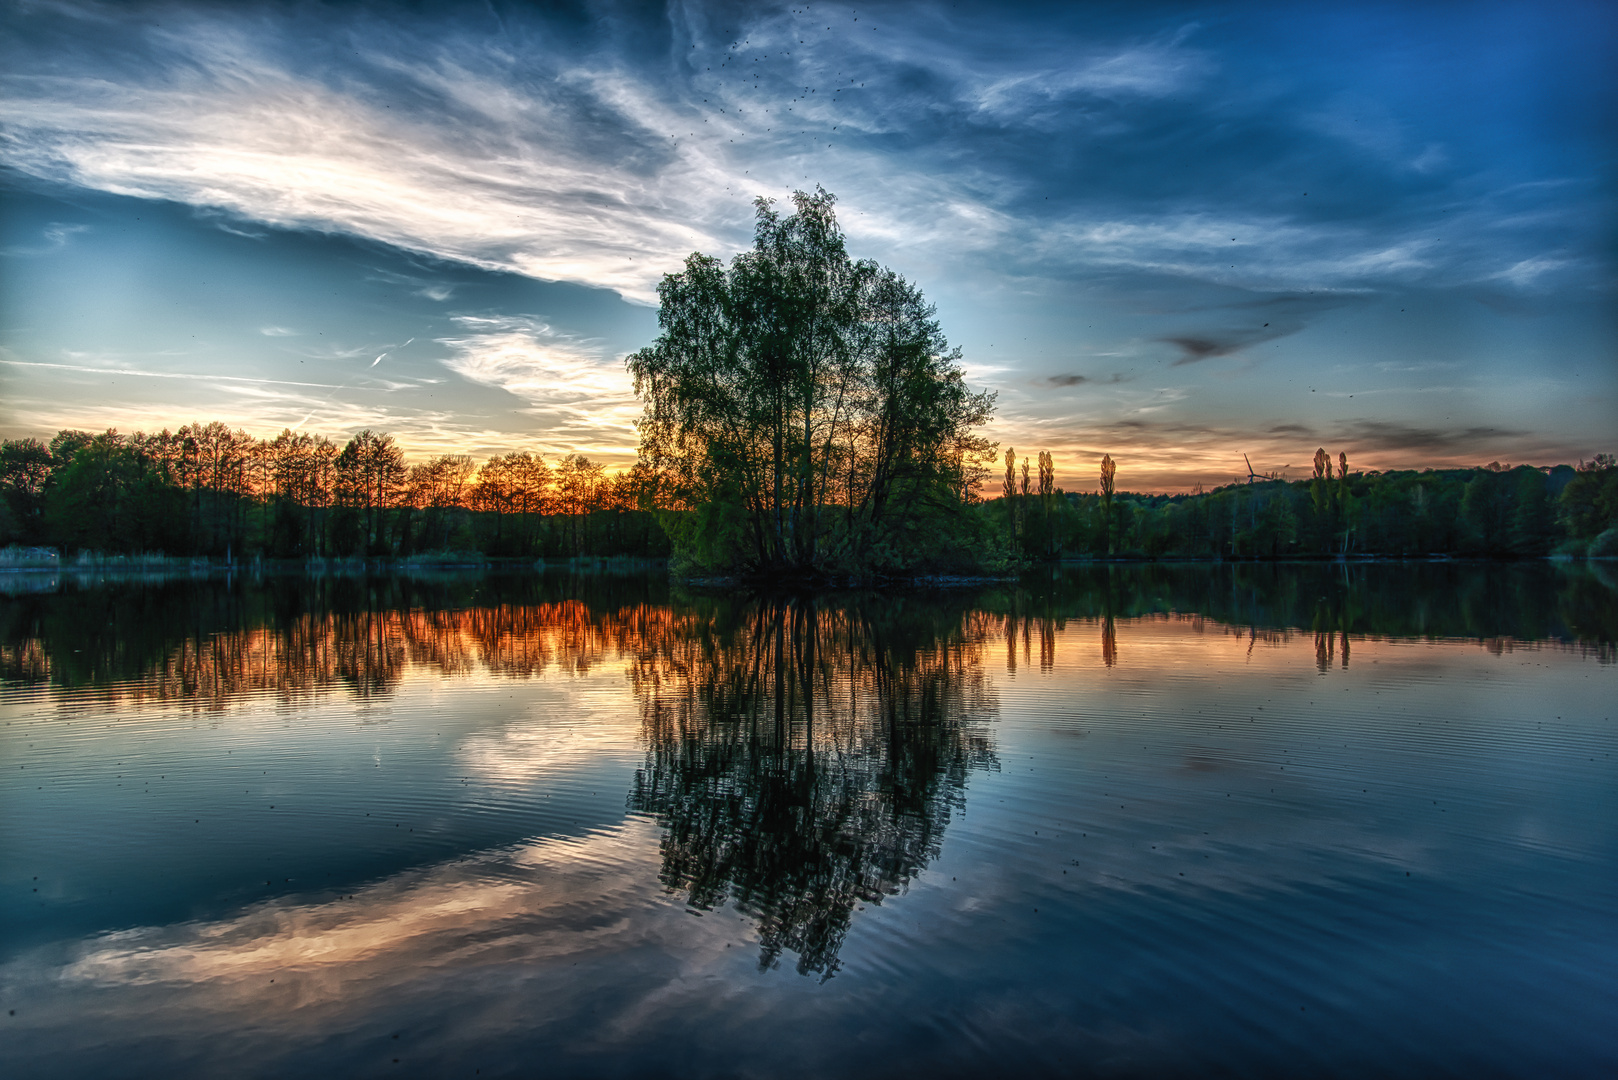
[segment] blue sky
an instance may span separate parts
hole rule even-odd
[[[924,288],[976,385],[1000,394],[992,436],[1024,453],[1051,449],[1064,487],[1090,489],[1103,451],[1118,458],[1120,486],[1175,490],[1230,481],[1244,466],[1302,473],[1319,444],[1364,468],[1573,460],[1618,448],[1618,220],[1614,200],[1618,14],[1602,3],[1198,4],[611,5],[119,4],[18,2],[1,15],[0,434],[45,436],[64,426],[134,430],[219,418],[265,436],[295,426],[343,437],[365,426],[392,431],[411,452],[580,451],[617,465],[633,460],[635,403],[621,358],[656,335],[655,283],[694,249],[729,257],[751,240],[751,198],[820,184],[836,194],[852,253],[888,264]]]

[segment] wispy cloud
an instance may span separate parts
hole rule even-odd
[[[1016,73],[992,78],[974,92],[978,109],[999,119],[1027,116],[1082,95],[1160,97],[1191,91],[1216,66],[1209,55],[1184,44],[1191,28],[1186,28],[1166,41],[1108,49],[1092,48],[1074,55],[1071,42],[1063,41],[1058,47],[1064,54],[1058,64],[1042,66],[1037,53],[1032,65],[1022,56]]]
[[[902,248],[935,257],[980,254],[976,274],[1000,268],[1069,274],[1086,265],[1173,274],[1262,288],[1337,287],[1426,276],[1472,256],[1456,222],[1430,223],[1311,221],[1300,208],[1268,213],[1227,186],[1216,194],[1238,212],[1151,205],[1134,214],[1102,213],[1099,203],[1129,202],[1125,181],[1106,182],[1086,201],[1012,209],[1016,195],[1046,180],[1028,145],[1004,162],[969,151],[972,132],[996,143],[1047,139],[1052,121],[1077,145],[1111,145],[1120,113],[1096,120],[1066,105],[1075,94],[1148,99],[1187,96],[1173,121],[1188,132],[1232,118],[1199,116],[1224,99],[1198,104],[1186,94],[1221,71],[1191,26],[1154,38],[1087,41],[1059,32],[1011,57],[983,48],[971,28],[917,12],[884,18],[882,32],[826,34],[797,9],[761,9],[724,27],[698,10],[683,11],[656,55],[635,55],[646,43],[609,34],[568,52],[534,47],[534,28],[490,35],[453,24],[380,25],[357,13],[324,29],[353,48],[309,51],[297,23],[177,8],[161,22],[111,8],[56,10],[116,23],[116,55],[79,43],[40,62],[11,49],[4,161],[32,175],[130,195],[177,200],[273,225],[341,231],[467,263],[611,288],[648,303],[659,279],[693,249],[724,253],[745,243],[751,195],[824,180],[846,198],[850,232],[892,252]],[[1401,124],[1367,115],[1358,103],[1335,102],[1315,114],[1299,113],[1300,129],[1431,173],[1445,152],[1431,140],[1411,151]],[[1525,256],[1499,277],[1525,285],[1549,267]]]
[[[1471,74],[1409,33],[1427,74],[1379,80],[1368,95],[1361,62],[1384,63],[1381,45],[1322,56],[1316,40],[1265,38],[1274,19],[1237,8],[1203,27],[1161,14],[1031,14],[1000,6],[910,4],[859,15],[791,7],[674,5],[655,17],[594,12],[563,27],[536,10],[381,17],[363,6],[258,9],[183,3],[162,8],[42,0],[4,15],[27,33],[0,36],[0,86],[7,114],[0,163],[46,182],[184,203],[222,227],[262,237],[269,226],[342,234],[477,267],[614,289],[642,304],[693,249],[724,256],[747,245],[753,196],[821,183],[837,193],[852,252],[890,263],[951,304],[940,316],[952,339],[969,342],[969,377],[1002,390],[1002,429],[1073,447],[1125,420],[1173,420],[1214,381],[1248,374],[1260,357],[1324,366],[1442,363],[1463,335],[1369,326],[1387,297],[1467,290],[1467,315],[1424,303],[1425,325],[1468,330],[1481,311],[1540,314],[1565,296],[1610,291],[1612,259],[1599,239],[1612,207],[1601,156],[1484,104],[1430,107],[1434,83]],[[540,320],[484,314],[419,333],[444,348],[464,396],[453,406],[412,399],[407,378],[367,386],[388,403],[342,390],[328,401],[256,400],[241,415],[380,422],[430,448],[459,433],[494,448],[528,437],[503,418],[463,412],[506,398],[544,447],[626,459],[637,409],[617,358]],[[249,322],[290,356],[363,366],[386,348],[376,332],[321,336],[302,315],[264,315]],[[421,259],[388,283],[437,320],[488,302],[474,280]],[[1324,435],[1346,420],[1320,403],[1332,395],[1252,380],[1245,406],[1252,430],[1296,416]],[[1001,304],[1026,299],[1050,348],[1007,346]],[[1355,316],[1378,349],[1347,358],[1345,333],[1324,341],[1325,312]],[[1207,462],[1192,436],[1155,426],[1161,462]],[[1505,397],[1455,430],[1521,430]],[[1611,327],[1581,337],[1580,355],[1610,356]],[[224,381],[238,399],[295,389]],[[1089,337],[1090,312],[1112,308],[1113,324]],[[1153,394],[1171,367],[1185,397]],[[43,232],[22,248],[81,242]],[[1497,361],[1520,343],[1488,342]],[[1366,374],[1341,385],[1388,385]],[[1059,343],[1083,329],[1083,349]]]
[[[99,366],[1,359],[0,364],[18,368],[44,369],[107,376],[178,380],[191,382],[235,383],[274,386],[291,386],[328,389],[337,389],[339,384],[299,381],[283,379],[225,375],[206,372],[178,372],[150,370],[124,366]]]
[[[727,48],[697,25],[685,51],[702,53],[658,78],[611,53],[516,55],[507,43],[450,34],[433,42],[372,34],[347,65],[329,70],[291,60],[301,49],[272,29],[209,16],[178,14],[160,29],[131,19],[130,35],[144,46],[146,63],[113,82],[94,53],[58,58],[47,70],[24,65],[5,78],[11,134],[4,151],[10,164],[36,175],[126,194],[179,200],[275,225],[335,229],[475,264],[606,286],[647,301],[658,278],[691,250],[725,250],[745,236],[746,196],[835,171],[852,183],[868,220],[850,223],[871,236],[937,235],[955,243],[972,234],[1002,235],[1022,227],[964,182],[931,175],[925,190],[894,178],[887,149],[850,142],[852,136],[893,130],[897,120],[892,81],[881,67],[896,52],[922,65],[915,38],[856,39],[835,55],[799,48],[788,15],[761,16],[746,47]],[[1180,85],[1199,62],[1175,44],[1099,49],[1065,70],[1000,77],[929,62],[962,109],[993,107],[1012,123],[1012,103],[1084,91],[1165,93]],[[1117,260],[1145,227],[1102,224],[1084,230],[1083,240]],[[1166,252],[1201,247],[1182,224],[1173,238],[1159,227],[1154,246]],[[737,82],[734,68],[768,73]]]
[[[481,457],[536,445],[532,413],[516,418],[470,413],[433,395],[436,379],[413,376],[379,378],[361,366],[344,378],[321,380],[223,374],[175,365],[173,357],[83,357],[80,362],[34,362],[0,356],[0,429],[46,436],[64,428],[129,432],[176,427],[187,422],[217,420],[265,438],[285,428],[319,432],[340,442],[364,428],[391,432],[412,457],[441,453],[469,453]],[[616,467],[633,460],[633,445],[618,453],[595,452],[605,462]]]
[[[1520,287],[1528,287],[1538,284],[1541,277],[1570,266],[1570,261],[1562,258],[1538,256],[1524,259],[1490,276],[1497,279],[1501,279]]]
[[[42,229],[40,241],[34,244],[15,245],[0,249],[0,255],[11,256],[34,256],[50,254],[60,250],[69,243],[76,234],[88,231],[89,226],[82,224],[66,224],[53,222]]]
[[[637,442],[634,424],[642,409],[625,377],[621,359],[605,357],[597,344],[557,333],[548,324],[526,317],[464,315],[455,320],[467,333],[439,340],[453,351],[444,366],[472,382],[501,389],[525,401],[526,411],[543,421],[542,446],[559,452],[582,451],[616,457],[633,456]]]
[[[523,76],[511,56],[447,42],[407,65],[368,49],[359,69],[313,77],[291,66],[292,42],[230,21],[177,13],[175,29],[129,28],[146,46],[149,66],[114,83],[90,54],[68,59],[44,72],[13,71],[5,80],[10,133],[4,147],[7,163],[38,176],[124,194],[169,199],[222,209],[272,225],[334,229],[474,264],[611,287],[645,300],[661,271],[695,248],[723,247],[707,224],[717,169],[693,149],[680,149],[675,129],[692,126],[686,111],[605,61]],[[392,107],[401,89],[422,103],[413,111]],[[502,66],[499,85],[468,71]],[[385,93],[383,80],[414,82]]]

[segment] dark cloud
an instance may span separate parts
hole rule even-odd
[[[1475,300],[1497,315],[1522,318],[1543,315],[1546,311],[1546,304],[1541,297],[1532,297],[1499,289],[1480,289],[1474,295]]]
[[[1175,346],[1182,353],[1173,366],[1182,366],[1237,353],[1247,348],[1298,333],[1322,314],[1366,301],[1364,294],[1326,292],[1318,294],[1285,293],[1205,305],[1199,310],[1220,311],[1227,321],[1224,327],[1161,336],[1157,340]]]
[[[1057,388],[1068,388],[1085,384],[1106,385],[1113,385],[1133,381],[1119,373],[1113,373],[1107,376],[1090,376],[1073,373],[1064,373],[1051,376],[1039,381],[1044,385]]]
[[[1206,359],[1228,355],[1258,339],[1248,336],[1227,335],[1220,337],[1208,336],[1173,336],[1159,339],[1165,343],[1172,344],[1182,350],[1182,356],[1175,362],[1175,366],[1195,363]]]
[[[1228,439],[1238,433],[1216,426],[1186,421],[1123,419],[1098,428],[1098,434],[1120,437],[1149,436],[1151,440],[1167,439],[1189,442],[1195,442],[1211,439]]]
[[[1447,454],[1462,452],[1492,455],[1491,447],[1518,452],[1521,441],[1532,435],[1526,431],[1490,426],[1471,426],[1452,428],[1427,427],[1361,418],[1335,427],[1334,440],[1355,444],[1370,450],[1388,451],[1392,450]]]
[[[1247,298],[1221,305],[1230,309],[1252,312],[1266,323],[1270,323],[1286,332],[1300,327],[1321,314],[1348,306],[1364,303],[1368,298],[1364,293],[1324,292],[1310,293],[1286,292]]]
[[[1182,366],[1236,353],[1246,348],[1294,333],[1301,328],[1301,324],[1285,327],[1267,324],[1256,327],[1229,329],[1192,334],[1163,336],[1157,340],[1176,346],[1182,354],[1173,365]]]
[[[1352,461],[1358,456],[1398,462],[1397,467],[1419,467],[1422,460],[1433,464],[1461,461],[1568,459],[1567,448],[1549,444],[1530,430],[1472,424],[1446,427],[1364,419],[1350,420],[1319,430],[1294,422],[1251,427],[1228,423],[1217,424],[1166,418],[1124,419],[1096,425],[1085,431],[1086,440],[1119,448],[1152,448],[1168,444],[1192,449],[1196,454],[1225,453],[1239,462],[1243,448],[1252,453],[1256,468],[1267,469],[1275,466],[1259,460],[1259,453],[1285,456],[1296,452],[1307,458],[1319,444],[1333,453],[1346,451]]]

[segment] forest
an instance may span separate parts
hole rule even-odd
[[[534,452],[515,451],[476,464],[470,456],[445,454],[410,464],[391,435],[366,430],[341,443],[317,434],[287,431],[265,440],[213,421],[152,434],[62,430],[48,444],[32,438],[0,441],[0,545],[49,546],[68,554],[89,551],[110,554],[155,553],[221,559],[288,559],[415,558],[434,554],[501,558],[667,556],[670,546],[647,501],[642,469],[609,475],[601,465],[574,453],[550,465]]]
[[[1345,453],[1334,462],[1323,448],[1316,451],[1312,476],[1297,480],[1260,477],[1193,494],[1135,494],[1116,490],[1116,465],[1104,456],[1093,493],[1064,493],[1054,487],[1054,463],[1042,453],[1036,480],[1008,449],[1001,497],[984,507],[1027,562],[1077,558],[1266,560],[1292,558],[1427,557],[1535,558],[1555,555],[1618,557],[1618,460],[1603,454],[1576,466],[1501,466],[1418,470],[1351,471]]]
[[[0,440],[0,546],[52,547],[66,555],[152,553],[221,559],[408,559],[436,554],[518,559],[622,556],[665,559],[701,513],[644,464],[615,474],[575,453],[548,464],[537,452],[510,452],[479,463],[464,455],[442,455],[411,463],[390,435],[363,431],[344,442],[290,430],[264,440],[214,421],[148,434],[62,430],[49,443],[30,438]],[[1065,492],[1055,486],[1056,459],[1039,453],[1036,472],[1008,449],[998,498],[986,499],[980,482],[960,494],[962,544],[949,568],[1007,569],[1064,559],[1249,560],[1443,556],[1498,558],[1618,555],[1618,461],[1608,454],[1574,465],[1353,472],[1345,457],[1317,453],[1315,474],[1297,481],[1266,477],[1191,494],[1143,494],[1118,490],[1118,466],[1105,457],[1093,492]]]

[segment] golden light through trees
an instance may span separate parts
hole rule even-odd
[[[262,440],[216,421],[133,435],[63,431],[47,445],[34,440],[6,440],[0,447],[0,543],[49,541],[71,551],[195,553],[230,559],[255,554],[314,558],[409,555],[419,551],[477,546],[501,554],[583,554],[603,538],[588,525],[594,515],[645,511],[653,492],[642,469],[613,474],[581,454],[568,454],[554,471],[541,454],[524,450],[495,455],[480,465],[468,454],[446,453],[411,462],[390,434],[367,429],[340,443],[317,433],[287,429]],[[639,548],[666,549],[650,516],[638,523]],[[474,517],[493,535],[491,544],[468,535]],[[546,524],[546,519],[559,516],[567,522]]]

